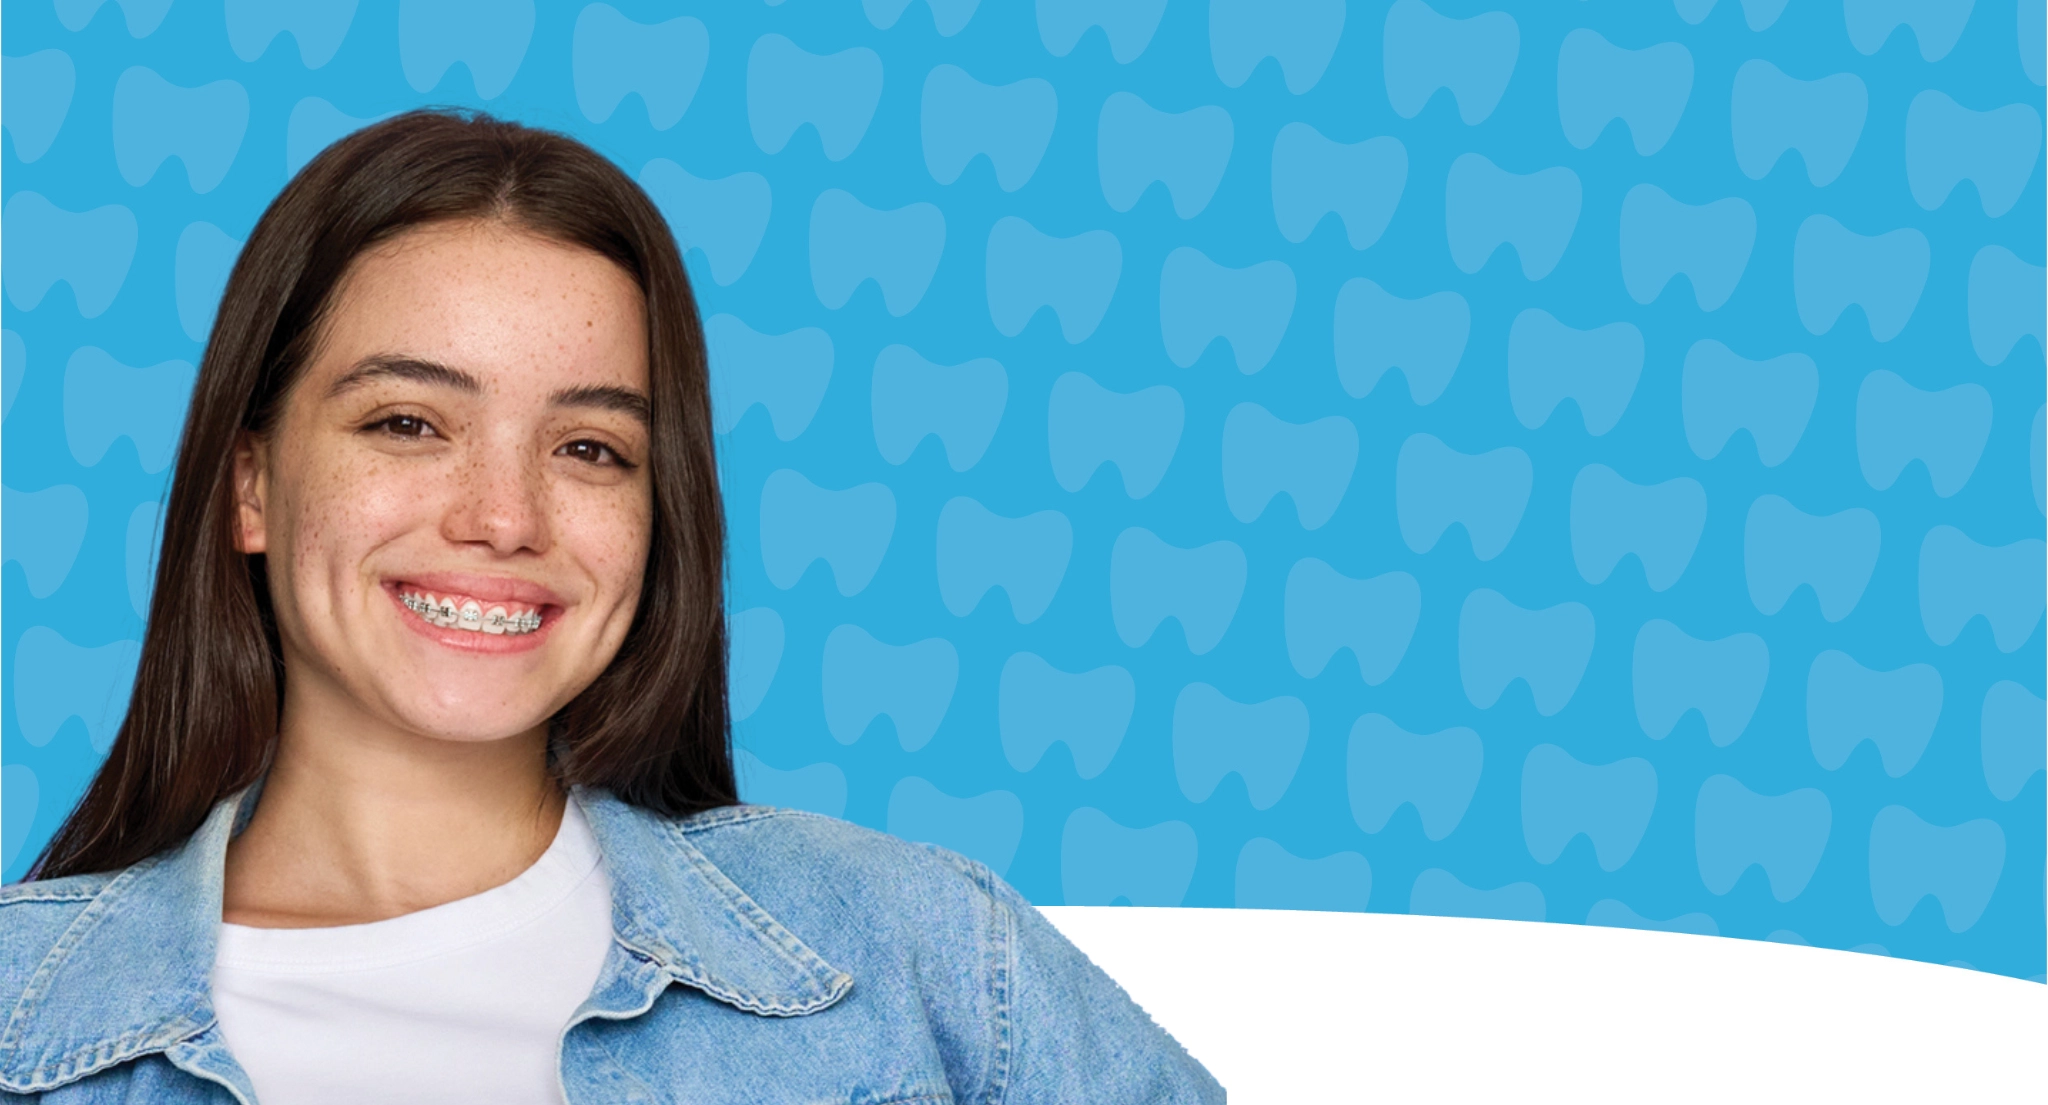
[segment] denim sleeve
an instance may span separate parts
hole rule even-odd
[[[997,991],[999,1067],[1008,1071],[987,1100],[1008,1105],[1222,1103],[1226,1093],[1216,1080],[1104,973],[1017,892],[993,874],[984,876],[1008,935],[1008,948],[992,984]]]

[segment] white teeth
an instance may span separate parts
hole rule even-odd
[[[458,607],[453,597],[438,597],[430,593],[401,593],[401,603],[425,621],[436,626],[495,635],[520,635],[536,631],[543,622],[537,609],[511,613],[502,605],[490,607],[487,611],[478,600],[466,600]]]

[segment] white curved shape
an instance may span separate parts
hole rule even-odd
[[[1878,956],[1759,941],[1594,926],[1365,913],[1132,907],[1049,907],[1042,911],[1219,1079],[1234,1105],[1318,1101],[2039,1101],[2048,1087],[2039,1042],[2048,1038],[2048,986],[1983,972]]]

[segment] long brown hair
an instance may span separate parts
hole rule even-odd
[[[738,801],[730,753],[722,583],[724,533],[712,438],[705,349],[698,313],[670,228],[644,192],[616,166],[573,138],[475,113],[421,110],[376,123],[333,144],[304,166],[266,210],[233,266],[206,349],[182,433],[162,530],[162,546],[136,681],[119,734],[86,793],[38,858],[32,877],[47,878],[122,868],[187,839],[220,800],[263,775],[274,745],[285,678],[262,559],[234,549],[233,453],[240,434],[268,431],[315,348],[336,286],[361,251],[411,227],[452,219],[493,218],[606,257],[635,278],[646,302],[654,523],[641,600],[623,647],[600,677],[552,720],[553,765],[563,783],[601,786],[632,804],[675,816]]]

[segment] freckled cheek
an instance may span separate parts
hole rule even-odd
[[[651,531],[651,505],[644,496],[622,489],[591,489],[599,493],[559,497],[554,514],[557,538],[570,549],[591,575],[602,600],[621,603],[630,610],[636,598],[644,572]]]
[[[388,458],[356,457],[324,466],[317,477],[305,482],[294,511],[298,548],[332,561],[325,567],[336,577],[354,576],[361,568],[360,558],[370,551],[422,526],[433,527],[449,493],[447,476],[389,462]]]

